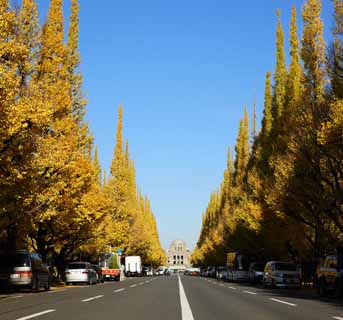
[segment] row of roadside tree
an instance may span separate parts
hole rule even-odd
[[[312,261],[327,253],[333,252],[343,244],[343,29],[343,0],[334,0],[334,25],[332,31],[333,39],[331,44],[326,46],[323,37],[323,22],[321,18],[322,2],[318,0],[306,0],[302,8],[302,38],[298,40],[297,12],[296,7],[292,8],[289,45],[290,49],[290,65],[285,65],[284,34],[281,22],[280,10],[277,14],[276,43],[276,60],[274,74],[266,72],[264,107],[261,131],[256,133],[256,112],[254,111],[251,134],[249,132],[249,123],[248,114],[246,110],[240,124],[234,156],[229,148],[227,164],[223,180],[218,190],[212,193],[208,206],[202,218],[202,229],[192,259],[195,264],[204,265],[224,265],[227,252],[242,251],[259,256],[261,260],[273,258],[301,261]]]
[[[38,17],[38,9],[35,0],[22,0],[19,7],[12,7],[8,0],[0,0],[0,251],[11,251],[21,248],[28,248],[53,261],[61,270],[65,264],[76,256],[98,256],[100,252],[107,252],[110,246],[113,250],[120,248],[128,255],[141,255],[145,262],[156,266],[164,263],[164,254],[160,244],[155,221],[149,199],[136,189],[135,165],[129,154],[128,141],[124,147],[122,135],[122,107],[119,108],[117,136],[110,175],[106,178],[100,167],[97,148],[93,147],[93,137],[84,118],[87,103],[82,92],[82,76],[80,70],[80,54],[78,48],[79,26],[79,4],[77,0],[72,0],[66,40],[62,0],[51,0],[46,19],[41,26]]]

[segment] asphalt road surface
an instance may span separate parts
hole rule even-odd
[[[248,285],[227,283],[215,280],[195,277],[179,276],[135,278],[120,282],[111,282],[94,286],[78,286],[59,289],[48,292],[33,293],[21,292],[9,295],[0,295],[0,320],[26,320],[30,319],[47,320],[105,320],[109,319],[132,320],[187,320],[240,319],[267,320],[271,319],[280,320],[302,320],[306,319],[317,320],[333,319],[343,320],[343,302],[332,299],[319,299],[312,292],[304,290],[299,291],[293,290],[265,289]]]

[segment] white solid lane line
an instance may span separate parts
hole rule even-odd
[[[243,292],[249,294],[254,295],[258,294],[255,292],[247,291],[243,291]]]
[[[132,288],[138,286],[135,284],[133,285],[129,286]]]
[[[119,289],[112,291],[116,293],[119,292],[126,290],[124,289],[126,288],[123,288]]]
[[[26,320],[34,318],[48,313],[54,312],[57,310],[53,309],[48,309],[50,310],[47,310],[37,313],[27,316],[16,319],[17,320]]]
[[[281,300],[273,298],[269,298],[270,300],[284,304],[292,306],[298,306],[295,304],[291,303]]]
[[[178,276],[180,299],[182,316],[182,320],[194,320],[192,312],[187,299],[182,283],[180,276]]]
[[[86,299],[82,300],[82,302],[86,302],[96,299],[103,297],[105,295],[100,295]]]

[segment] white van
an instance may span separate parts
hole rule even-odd
[[[301,287],[301,275],[295,264],[287,262],[279,261],[271,261],[266,264],[264,271],[263,281],[264,286],[276,287],[299,288]]]

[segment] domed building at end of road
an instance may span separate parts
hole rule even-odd
[[[187,248],[186,242],[182,240],[173,240],[170,245],[168,250],[167,251],[167,267],[171,269],[183,270],[191,267],[190,258],[191,260],[191,252]]]

